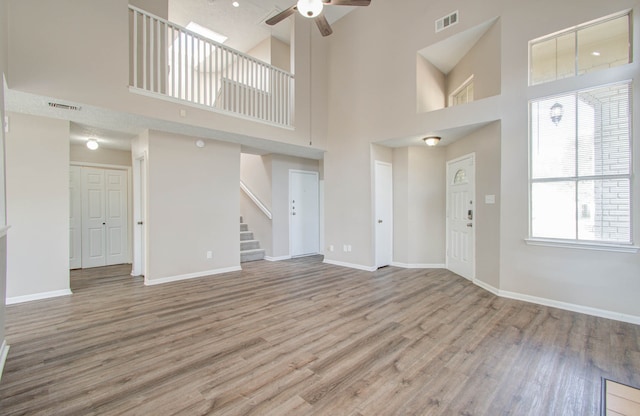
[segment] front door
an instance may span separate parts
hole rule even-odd
[[[455,160],[447,162],[447,248],[446,253],[447,269],[472,281],[475,276],[475,200],[475,174],[474,155],[472,154]]]

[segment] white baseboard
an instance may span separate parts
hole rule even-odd
[[[371,272],[377,270],[377,268],[375,267],[366,266],[355,264],[344,262],[337,261],[333,260],[323,259],[323,263],[344,267]]]
[[[46,299],[51,298],[72,295],[71,289],[65,289],[63,290],[53,291],[49,292],[45,292],[28,295],[19,296],[6,298],[6,305],[10,305],[14,304]]]
[[[391,265],[397,267],[409,269],[443,269],[445,268],[445,264],[412,264],[396,262],[392,262]]]
[[[473,283],[478,286],[488,291],[497,296],[503,296],[500,294],[500,290],[478,279],[473,279]]]
[[[240,266],[234,266],[232,267],[224,268],[205,271],[187,274],[166,277],[154,279],[149,279],[145,275],[144,285],[149,286],[173,282],[209,276],[219,274],[240,271],[242,270]]]
[[[290,260],[292,257],[288,255],[286,255],[284,256],[273,257],[269,256],[265,256],[264,259],[265,260],[273,262],[286,260]]]
[[[9,348],[9,346],[6,342],[6,340],[2,340],[4,341],[0,347],[0,380],[1,380],[3,372],[4,366],[8,354]]]
[[[499,296],[511,299],[523,301],[566,310],[609,319],[640,325],[640,316],[631,315],[580,305],[539,297],[518,293],[500,290],[499,292]]]

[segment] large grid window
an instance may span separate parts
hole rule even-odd
[[[630,19],[630,13],[602,19],[598,21],[578,26],[553,35],[530,41],[530,85],[543,83],[613,67],[629,63],[631,54]]]
[[[559,96],[530,101],[530,133],[531,221],[530,228],[532,237],[594,242],[631,244],[631,110],[630,105],[631,83],[624,83],[575,92]]]

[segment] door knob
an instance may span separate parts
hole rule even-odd
[[[381,223],[383,223],[383,220],[379,219],[378,220],[379,225]]]
[[[137,224],[139,225],[143,225],[143,221],[138,221]]]
[[[473,225],[472,223],[468,223],[466,226],[470,228],[474,226]]]
[[[291,214],[295,216],[297,214],[294,212]]]

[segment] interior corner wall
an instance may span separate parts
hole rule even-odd
[[[473,47],[456,65],[446,76],[446,99],[471,76],[474,75],[474,100],[478,100],[501,94],[501,88],[501,22],[499,18],[484,34]]]
[[[127,151],[115,149],[111,149],[100,147],[99,149],[93,150],[88,149],[85,145],[72,144],[70,147],[70,162],[86,163],[110,165],[123,166],[132,166],[132,158],[131,151]]]
[[[238,269],[240,261],[239,214],[240,186],[240,145],[207,140],[204,148],[195,147],[195,138],[149,130],[148,179],[148,226],[147,251],[148,265],[146,277],[148,283],[176,280],[228,270]],[[212,259],[207,258],[207,251],[212,251]]]
[[[129,0],[130,4],[164,19],[169,19],[169,0]]]
[[[426,59],[422,56],[418,54],[416,57],[416,111],[419,113],[440,109],[446,106],[447,97],[445,83],[446,79],[445,75]]]
[[[6,173],[7,219],[11,227],[8,239],[7,262],[7,298],[26,296],[36,296],[69,290],[69,122],[22,114],[10,113],[10,130],[6,138]]]
[[[500,288],[500,248],[501,188],[501,122],[494,122],[446,147],[446,161],[452,160],[471,153],[475,153],[475,177],[476,181],[475,198],[475,245],[476,273],[475,278],[497,289]],[[485,198],[488,194],[495,196],[495,204],[486,203]]]

